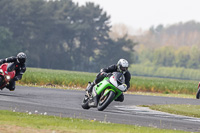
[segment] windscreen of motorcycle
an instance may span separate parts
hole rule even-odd
[[[110,83],[114,85],[116,87],[117,87],[125,82],[125,79],[123,74],[119,72],[113,72],[112,75],[109,80],[110,80]]]
[[[8,63],[7,70],[7,72],[10,72],[14,70],[15,68],[15,64],[13,63]]]

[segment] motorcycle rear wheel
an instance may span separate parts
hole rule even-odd
[[[199,99],[200,97],[200,87],[199,87],[196,95],[196,99]]]
[[[97,108],[99,111],[103,111],[113,100],[115,96],[115,93],[112,91],[111,91],[105,96],[102,95],[100,98]]]

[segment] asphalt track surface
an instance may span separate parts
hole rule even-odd
[[[97,111],[96,107],[88,110],[82,109],[81,104],[85,91],[71,90],[67,90],[47,88],[29,87],[21,86],[17,86],[15,91],[11,92],[6,89],[0,91],[0,110],[9,110],[21,112],[25,112],[52,115],[66,117],[79,118],[86,119],[95,120],[114,123],[120,123],[124,124],[144,126],[161,128],[168,129],[172,129],[188,131],[195,132],[200,132],[200,119],[196,118],[174,115],[157,111],[153,111],[146,108],[138,107],[137,105],[167,104],[187,104],[200,105],[200,100],[194,99],[174,98],[154,96],[130,95],[129,94],[125,95],[125,100],[123,103],[119,102],[113,102],[103,111]]]

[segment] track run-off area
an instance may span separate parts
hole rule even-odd
[[[113,101],[104,111],[98,111],[95,107],[88,110],[82,109],[81,105],[85,92],[78,90],[69,90],[49,88],[32,87],[22,86],[16,86],[16,90],[12,92],[6,89],[0,91],[0,110],[9,110],[19,112],[26,112],[51,115],[59,116],[94,120],[115,123],[134,125],[153,127],[160,128],[181,130],[195,132],[200,132],[200,118],[196,118],[183,116],[179,115],[175,115],[158,111],[153,111],[148,108],[144,107],[140,107],[137,105],[169,104],[183,104],[200,105],[200,100],[195,99],[183,98],[162,97],[158,96],[151,96],[137,95],[125,94],[125,102],[117,102]]]

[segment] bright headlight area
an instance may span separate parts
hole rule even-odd
[[[10,80],[10,76],[6,76],[6,79],[9,80]]]
[[[0,69],[0,73],[3,74],[4,74],[2,69]]]

